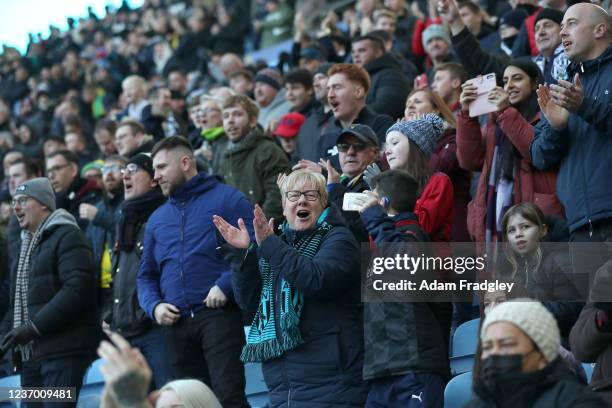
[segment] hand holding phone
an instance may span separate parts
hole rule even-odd
[[[490,92],[496,87],[496,77],[494,72],[483,76],[479,76],[465,82],[464,85],[464,93],[466,85],[470,88],[475,88],[475,97],[469,104],[469,116],[474,117],[497,111],[498,109],[495,103],[491,102],[488,97]],[[463,99],[465,100],[465,96],[463,95]]]

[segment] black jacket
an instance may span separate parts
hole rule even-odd
[[[40,337],[34,340],[33,359],[38,360],[82,355],[93,358],[101,336],[99,313],[96,302],[96,283],[94,277],[94,269],[91,249],[74,218],[64,210],[59,209],[50,214],[51,218],[43,232],[38,245],[32,254],[28,293],[28,309],[30,318],[40,333]],[[13,271],[11,286],[11,306],[14,305],[16,271]]]
[[[102,192],[97,182],[92,179],[84,179],[77,176],[75,179],[66,191],[56,194],[56,207],[64,209],[76,218],[80,228],[85,231],[90,221],[79,217],[79,208],[80,204],[85,203],[94,205],[102,197]]]
[[[333,203],[339,208],[342,208],[343,201],[345,193],[360,193],[370,188],[363,178],[363,174],[361,174],[353,179],[345,178],[338,183],[328,186],[328,202]],[[368,233],[360,217],[359,212],[353,211],[342,211],[342,216],[353,234],[358,243],[368,243]]]
[[[493,390],[483,387],[480,382],[475,382],[473,399],[463,408],[516,408],[520,407],[541,408],[597,408],[607,406],[596,393],[590,390],[568,371],[561,360],[558,358],[540,371],[528,374],[522,374],[516,378],[508,376]]]
[[[319,162],[319,143],[322,136],[330,124],[333,120],[333,114],[331,110],[326,113],[325,114],[323,106],[319,105],[309,113],[301,127],[297,136],[297,156],[301,159],[309,160],[315,162]]]
[[[395,119],[403,117],[404,109],[407,97],[413,86],[404,75],[401,66],[395,57],[388,53],[384,53],[386,54],[364,66],[370,75],[371,83],[366,100],[366,104],[377,113],[382,114],[386,114]]]

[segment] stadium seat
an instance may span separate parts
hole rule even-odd
[[[84,377],[83,385],[80,392],[78,401],[77,408],[90,408],[99,407],[104,386],[104,379],[101,373],[100,368],[102,361],[101,359],[97,359],[91,364]]]
[[[594,368],[594,364],[588,363],[582,363],[587,379],[587,381],[590,385],[592,378],[592,376]]]
[[[451,379],[446,386],[444,393],[444,408],[457,408],[461,407],[470,401],[472,393],[471,389],[472,387],[472,371],[461,374]]]
[[[11,376],[0,378],[0,389],[9,389],[7,388],[15,389],[20,388],[21,384],[19,374]],[[20,407],[20,401],[9,401],[8,398],[2,398],[0,401],[0,408]]]
[[[264,381],[260,363],[245,363],[245,377],[246,381],[245,394],[250,405],[254,408],[267,406],[269,400],[267,387]]]
[[[478,342],[479,333],[480,319],[474,319],[460,325],[456,330],[452,338],[450,362],[452,375],[458,375],[472,370]]]

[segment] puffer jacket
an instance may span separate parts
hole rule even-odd
[[[371,78],[371,85],[368,92],[366,100],[367,105],[376,112],[380,114],[386,114],[395,119],[403,117],[406,99],[412,88],[412,84],[408,82],[401,69],[399,62],[390,53],[385,54],[364,66]]]
[[[98,307],[96,303],[96,287],[92,252],[90,247],[72,215],[62,209],[58,209],[50,215],[37,246],[32,253],[28,292],[28,306],[30,318],[41,335],[34,340],[33,359],[37,360],[76,356],[93,359],[102,334]],[[11,305],[14,305],[16,271],[13,271],[13,278],[11,284]]]
[[[559,173],[556,186],[557,193],[564,206],[570,232],[600,220],[612,218],[612,184],[609,179],[612,172],[612,143],[610,139],[610,131],[612,123],[612,45],[603,54],[593,60],[570,65],[568,69],[569,77],[573,79],[575,73],[579,73],[585,96],[584,100],[577,113],[571,113],[566,128],[561,131],[555,131],[544,117],[535,128],[535,134],[530,147],[531,159],[535,167],[544,170],[559,167]]]
[[[457,116],[457,155],[460,166],[466,170],[481,171],[477,189],[476,195],[468,205],[468,231],[473,241],[480,242],[485,242],[485,223],[487,207],[486,199],[488,186],[488,181],[493,162],[497,127],[499,126],[512,143],[520,156],[515,159],[513,203],[530,202],[536,204],[548,216],[564,216],[563,208],[556,195],[556,184],[557,170],[553,168],[547,171],[540,171],[533,167],[529,153],[530,144],[534,138],[534,126],[538,118],[529,123],[514,107],[508,107],[502,111],[490,117],[483,134],[479,126],[478,118],[470,118],[463,110]]]
[[[286,231],[282,236],[270,235],[256,251],[251,251],[240,269],[234,270],[233,281],[236,300],[242,309],[253,310],[258,307],[262,287],[258,269],[258,258],[268,261],[271,268],[278,268],[280,276],[304,294],[304,302],[299,325],[304,344],[286,352],[280,357],[262,363],[264,378],[269,390],[271,407],[363,407],[367,393],[367,387],[361,377],[363,358],[363,331],[362,310],[360,302],[360,270],[358,253],[359,248],[350,231],[345,227],[337,209],[332,207],[325,221],[334,227],[325,235],[317,252],[312,259],[300,255],[293,245],[306,232]],[[281,289],[278,283],[273,291],[280,297]]]

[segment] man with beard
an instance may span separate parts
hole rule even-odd
[[[119,207],[123,200],[123,189],[122,172],[126,163],[125,157],[117,156],[107,158],[102,169],[102,178],[104,190],[103,197],[94,205],[82,202],[79,207],[79,216],[90,221],[86,231],[86,237],[91,241],[94,258],[96,277],[100,291],[99,302],[103,315],[111,305],[112,300],[111,252],[115,243],[115,233]]]
[[[137,274],[144,247],[145,228],[151,214],[166,201],[155,181],[151,158],[148,154],[140,153],[130,159],[122,170],[123,188],[125,200],[120,206],[121,210],[118,219],[116,243],[112,256],[113,302],[108,314],[104,315],[104,327],[121,334],[135,347],[139,348],[153,372],[154,387],[160,388],[171,379],[171,371],[166,352],[166,344],[162,328],[147,316],[138,304],[137,285]]]
[[[282,214],[281,196],[277,183],[278,174],[289,172],[290,166],[287,157],[280,147],[273,141],[263,136],[257,128],[258,109],[254,102],[245,96],[237,95],[227,99],[223,106],[223,123],[226,134],[230,140],[230,144],[225,154],[222,174],[226,183],[238,189],[245,194],[252,204],[259,204],[268,218],[273,218],[277,221],[281,220]]]
[[[216,249],[219,245],[212,216],[217,214],[236,226],[240,217],[251,231],[253,208],[244,195],[232,187],[220,183],[217,178],[204,172],[198,173],[192,149],[187,140],[181,137],[169,137],[157,143],[152,152],[154,177],[168,201],[157,209],[149,218],[145,232],[144,247],[137,280],[139,303],[148,316],[164,327],[167,345],[166,351],[174,374],[179,378],[196,378],[208,383],[224,407],[248,407],[244,391],[245,386],[244,369],[239,357],[245,342],[241,312],[233,299],[230,265],[224,260]]]

